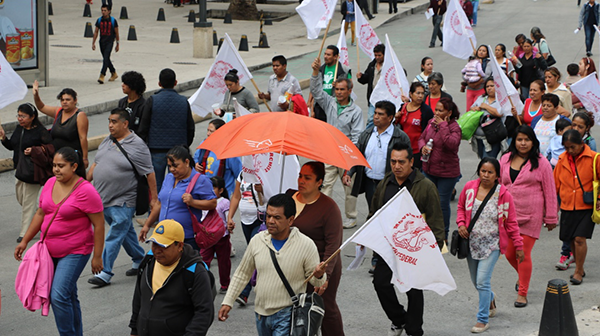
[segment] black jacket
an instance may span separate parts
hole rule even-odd
[[[152,279],[155,263],[155,258],[150,250],[141,263],[136,284],[133,301],[133,310],[129,326],[132,335],[149,336],[180,335],[192,336],[206,335],[214,319],[213,295],[209,275],[199,254],[188,245],[184,244],[183,254],[178,264],[162,286],[153,295],[152,288]],[[193,273],[193,281],[185,280],[190,278]],[[187,285],[192,284],[191,288]]]
[[[392,148],[395,143],[405,143],[410,149],[410,140],[407,134],[395,125],[392,137],[388,145],[386,157],[386,166],[385,173],[391,172],[391,168],[389,164]],[[355,166],[349,171],[349,175],[353,176],[355,172],[357,174],[352,188],[351,195],[356,196],[365,192],[364,179],[366,176],[364,166]],[[364,156],[366,151],[367,145],[373,131],[374,126],[368,128],[360,134],[357,144],[357,147]]]
[[[376,61],[375,59],[368,64],[367,68],[360,78],[357,78],[357,81],[361,84],[367,84],[367,101],[369,101],[373,90],[376,83],[373,83],[375,69]]]
[[[23,151],[27,148],[52,143],[52,138],[49,132],[40,124],[28,130],[18,125],[10,138],[6,137],[2,142],[5,148],[13,151],[13,161],[16,171],[15,175],[17,179],[26,183],[35,184],[40,183],[34,179],[34,164],[31,157],[24,155]]]

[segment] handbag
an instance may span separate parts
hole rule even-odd
[[[462,137],[461,135],[462,140],[470,140],[479,126],[481,117],[485,113],[482,111],[477,111],[471,110],[460,116],[457,122],[460,126],[462,133]]]
[[[480,124],[485,135],[487,142],[492,145],[499,143],[507,137],[508,133],[506,128],[501,118],[495,117],[489,114],[483,114],[480,120]]]
[[[504,123],[505,126],[507,131],[507,137],[509,138],[513,138],[515,134],[516,130],[519,125],[518,121],[513,117],[511,116],[507,116]]]
[[[583,194],[583,200],[585,204],[590,204],[595,205],[594,195],[594,191],[585,191],[582,185],[577,168],[576,161],[574,165],[575,167],[576,174],[581,190],[582,188]],[[595,158],[594,161],[595,163]]]
[[[324,300],[316,293],[303,293],[296,295],[288,282],[279,265],[274,251],[269,248],[270,255],[276,270],[291,298],[292,302],[291,327],[290,336],[316,336],[318,333],[322,323],[325,311]]]
[[[201,223],[188,205],[187,207],[191,217],[193,230],[195,234],[195,241],[200,249],[206,249],[215,245],[225,234],[225,226],[222,219],[217,213],[216,209],[209,210],[202,222]],[[195,174],[192,178],[185,191],[185,193],[191,193],[192,192],[197,180],[200,176],[200,174]]]
[[[597,224],[600,223],[600,211],[597,210],[598,194],[598,190],[600,186],[600,182],[597,177],[596,166],[596,161],[598,157],[600,154],[597,153],[594,158],[593,165],[593,172],[594,176],[593,185],[593,191],[594,203],[592,215],[592,221]]]
[[[450,249],[450,253],[455,256],[459,259],[464,259],[468,256],[470,252],[469,243],[469,239],[461,237],[458,230],[454,230],[452,234]],[[470,234],[476,221],[477,221],[481,213],[485,207],[487,203],[494,193],[497,187],[497,181],[492,188],[488,193],[482,202],[480,206],[474,216],[471,220],[469,225],[467,229],[469,234]]]
[[[136,200],[136,215],[142,215],[146,213],[150,210],[150,197],[148,181],[146,176],[139,174],[136,167],[129,157],[127,153],[121,145],[117,140],[117,139],[111,136],[111,139],[123,154],[128,161],[131,165],[136,179],[138,183],[137,185]]]
[[[548,48],[548,55],[546,59],[546,63],[548,67],[552,66],[552,65],[556,64],[556,61],[552,54],[552,53],[549,47]],[[541,39],[540,42],[540,46],[542,41],[545,41],[545,39]]]

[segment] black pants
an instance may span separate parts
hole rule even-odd
[[[111,73],[115,73],[115,69],[110,59],[110,55],[112,51],[113,47],[114,41],[110,41],[112,42],[104,43],[100,42],[100,50],[102,54],[103,59],[103,63],[102,67],[101,72],[102,75],[106,75],[107,68],[109,69]]]
[[[365,195],[369,208],[369,212],[373,211],[372,210],[371,208],[372,206],[372,199],[377,186],[380,181],[381,180],[375,180],[370,178],[365,175],[363,176],[364,182]]]
[[[373,16],[370,11],[369,8],[367,0],[358,0],[358,4],[363,11],[364,9],[365,14],[367,15],[368,19],[372,19],[373,17]]]
[[[389,8],[389,13],[391,14],[393,12],[397,12],[397,4],[398,0],[388,0]]]
[[[382,307],[387,316],[395,326],[403,326],[408,335],[419,336],[423,335],[422,327],[423,323],[424,299],[423,290],[413,289],[409,290],[406,294],[408,299],[408,307],[407,311],[399,302],[393,284],[391,284],[392,272],[390,268],[380,256],[376,255],[377,259],[377,264],[374,273],[373,284]]]

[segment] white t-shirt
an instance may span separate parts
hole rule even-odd
[[[253,184],[245,182],[242,177],[241,173],[236,180],[240,183],[240,187],[241,197],[239,205],[240,217],[242,224],[246,225],[250,225],[254,223],[257,219],[257,206],[254,201],[254,197],[259,202],[257,191],[253,190]],[[258,210],[265,212],[265,205],[259,205]],[[253,191],[255,196],[252,195]]]
[[[540,143],[540,153],[546,153],[547,148],[550,144],[551,139],[556,135],[556,128],[555,126],[556,122],[560,117],[558,114],[553,120],[547,121],[540,119],[535,126],[534,131]]]

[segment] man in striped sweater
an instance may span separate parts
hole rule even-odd
[[[240,264],[234,274],[218,315],[220,321],[225,321],[235,301],[250,279],[255,269],[257,270],[255,309],[256,315],[256,324],[259,336],[278,336],[289,335],[292,304],[291,298],[277,272],[270,255],[270,250],[274,251],[279,265],[293,290],[298,294],[306,291],[306,285],[304,281],[313,273],[310,283],[315,287],[323,286],[326,280],[324,263],[320,263],[319,255],[316,246],[312,240],[303,234],[296,228],[292,226],[296,212],[296,205],[292,197],[284,194],[278,194],[269,199],[266,212],[266,220],[267,230],[259,233],[253,237],[249,244]]]

